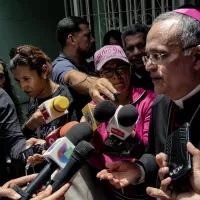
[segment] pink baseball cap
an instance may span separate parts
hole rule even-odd
[[[127,63],[129,63],[128,59],[125,54],[123,49],[120,46],[116,45],[106,45],[99,50],[95,52],[94,57],[94,62],[96,71],[98,71],[102,68],[105,63],[109,61],[114,59],[118,59],[122,60]]]
[[[196,9],[192,8],[182,8],[178,9],[171,11],[174,12],[186,15],[191,17],[197,20],[198,21],[200,21],[200,11]]]

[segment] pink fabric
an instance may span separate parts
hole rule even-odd
[[[136,134],[140,139],[140,143],[137,150],[136,155],[135,157],[138,158],[143,154],[147,145],[148,141],[148,130],[150,118],[151,109],[154,99],[155,101],[156,95],[154,92],[142,89],[143,88],[133,88],[132,91],[132,103],[135,103],[138,111],[139,117],[139,119],[136,125],[135,132],[136,130]],[[95,147],[96,151],[96,154],[90,159],[89,163],[93,166],[99,169],[103,169],[105,168],[105,164],[106,162],[110,162],[122,160],[130,160],[134,159],[132,158],[110,157],[110,156],[100,153],[102,149],[106,148],[105,147],[104,143],[109,134],[106,130],[106,127],[108,123],[102,123],[97,130],[97,131],[94,135],[93,139],[93,143]],[[93,100],[91,103],[94,104]]]
[[[182,9],[178,9],[171,11],[174,12],[186,15],[194,18],[199,21],[200,21],[200,11],[197,10],[192,8],[180,8]]]
[[[104,65],[104,64],[113,59],[119,59],[124,61],[125,62],[129,63],[128,59],[124,51],[120,46],[116,45],[107,45],[103,47],[102,48],[95,52],[94,57],[94,62],[96,71],[100,71],[100,70]]]

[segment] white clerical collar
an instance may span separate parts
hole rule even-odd
[[[189,93],[185,96],[177,100],[174,100],[174,103],[181,108],[184,108],[183,102],[187,99],[188,99],[200,91],[200,84]]]

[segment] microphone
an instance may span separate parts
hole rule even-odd
[[[130,157],[132,152],[133,152],[135,146],[139,143],[140,139],[136,136],[132,134],[133,130],[138,119],[138,112],[136,108],[136,107],[131,104],[128,104],[123,106],[121,105],[119,106],[116,111],[114,116],[112,117],[107,126],[106,129],[109,133],[109,135],[105,141],[105,145],[107,145],[107,147],[104,152],[105,153],[112,156],[117,156]]]
[[[88,103],[82,110],[82,112],[87,122],[92,126],[94,132],[97,129],[100,124],[100,123],[108,121],[111,119],[115,112],[116,111],[115,106],[110,100],[105,100],[99,103],[100,104],[95,105]]]
[[[58,128],[53,131],[48,135],[47,136],[45,139],[48,146],[48,147],[52,145],[58,138],[60,138],[64,137],[67,132],[75,125],[79,123],[76,121],[72,121],[70,122],[69,122],[63,126]]]
[[[138,112],[136,108],[136,107],[131,104],[128,104],[124,106],[120,105],[117,109],[114,115],[109,122],[109,123],[106,129],[109,133],[110,131],[110,135],[118,138],[121,140],[125,140],[129,137],[133,130],[136,122],[138,118]]]
[[[43,156],[49,161],[34,180],[29,184],[27,188],[23,191],[23,193],[27,194],[22,196],[28,196],[23,198],[22,199],[24,200],[28,198],[39,188],[48,181],[51,175],[55,170],[59,168],[63,169],[64,168],[72,153],[74,148],[80,141],[84,140],[88,141],[91,139],[93,131],[91,126],[87,123],[86,122],[82,122],[75,125],[67,132],[66,137],[60,138],[51,146],[50,147],[45,153]]]
[[[66,97],[62,96],[58,96],[44,102],[38,107],[42,114],[46,124],[47,124],[60,117],[68,113],[69,101]]]
[[[82,141],[78,143],[78,144],[75,148],[68,162],[62,171],[59,175],[57,179],[52,185],[52,191],[54,192],[56,191],[65,184],[65,183],[70,181],[78,171],[79,171],[86,161],[87,160],[94,154],[94,148],[91,144],[86,141]]]

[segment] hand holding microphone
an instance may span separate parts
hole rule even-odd
[[[84,140],[88,141],[91,139],[93,131],[92,130],[91,126],[87,123],[80,123],[75,125],[67,132],[66,137],[60,138],[45,152],[44,157],[49,161],[46,165],[38,175],[29,185],[25,190],[24,192],[26,197],[23,199],[26,199],[32,195],[37,189],[48,181],[52,173],[57,169],[63,169],[67,163],[73,151],[74,146],[76,146],[80,141]]]

